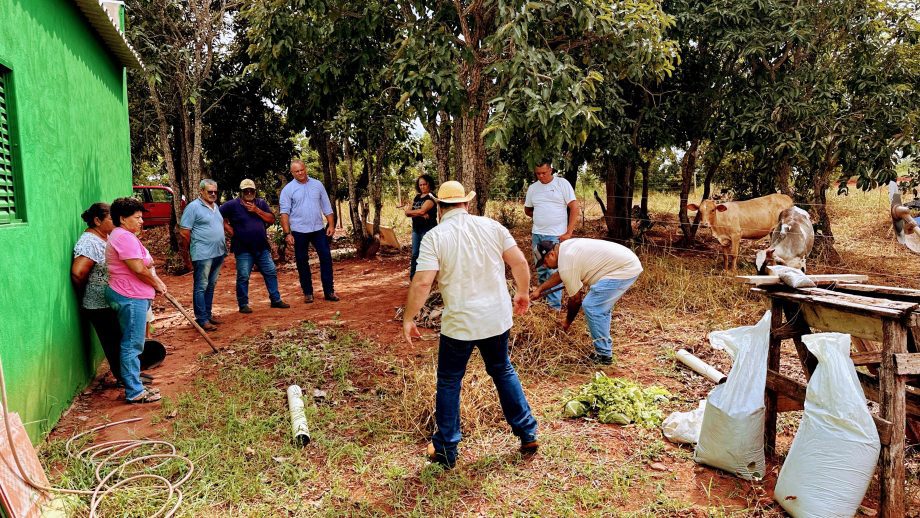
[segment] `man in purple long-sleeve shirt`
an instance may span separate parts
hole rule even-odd
[[[284,232],[287,245],[294,247],[296,263],[305,302],[310,303],[314,302],[312,282],[308,259],[309,244],[313,245],[319,258],[321,278],[325,300],[334,302],[340,300],[334,290],[332,260],[329,244],[329,240],[335,231],[335,221],[331,205],[323,184],[318,180],[308,177],[305,163],[299,159],[291,162],[290,170],[294,179],[281,190],[280,201],[281,227]]]

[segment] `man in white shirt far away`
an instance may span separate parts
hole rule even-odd
[[[533,219],[532,236],[532,246],[534,261],[537,257],[537,246],[541,241],[562,242],[572,237],[576,225],[579,212],[579,205],[572,185],[564,178],[554,176],[549,160],[542,160],[534,169],[537,180],[528,187],[525,199],[525,214]],[[546,295],[547,304],[557,311],[561,309],[561,291]],[[538,282],[544,282],[553,274],[553,270],[544,265],[537,267]]]

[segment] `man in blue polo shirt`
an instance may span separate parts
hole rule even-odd
[[[223,219],[216,202],[218,195],[217,183],[210,179],[204,179],[199,183],[200,193],[198,198],[187,205],[183,212],[180,222],[180,233],[184,246],[189,247],[193,268],[193,303],[196,322],[207,331],[217,330],[216,324],[222,323],[212,313],[212,306],[214,291],[226,251]]]
[[[290,171],[294,179],[283,188],[280,195],[281,226],[284,233],[287,245],[294,248],[300,284],[304,294],[304,301],[311,304],[314,300],[312,281],[308,258],[308,246],[312,244],[319,258],[322,285],[325,299],[332,302],[340,300],[334,290],[332,261],[329,240],[335,231],[335,221],[331,205],[326,191],[322,183],[318,180],[308,177],[305,163],[300,159],[291,161]]]
[[[224,219],[224,227],[227,234],[231,236],[231,247],[236,259],[236,295],[240,313],[253,313],[248,303],[249,279],[255,263],[262,275],[268,292],[271,308],[289,308],[290,306],[283,301],[279,292],[276,268],[272,258],[266,230],[266,226],[275,223],[275,217],[268,203],[263,199],[256,197],[256,185],[251,179],[245,179],[240,183],[241,195],[221,205],[220,212]]]

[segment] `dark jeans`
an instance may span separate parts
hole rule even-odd
[[[260,252],[235,252],[236,262],[236,295],[239,307],[247,306],[249,302],[248,296],[250,276],[253,269],[253,264],[257,264],[264,280],[271,302],[277,302],[281,300],[281,296],[279,292],[276,268],[272,258],[270,250],[266,249]]]
[[[451,466],[456,462],[457,446],[461,439],[460,406],[461,383],[473,349],[478,347],[486,368],[496,387],[504,416],[516,436],[524,443],[536,440],[537,423],[532,414],[516,372],[508,356],[508,346],[509,330],[500,335],[480,340],[464,341],[441,335],[439,345],[435,417],[437,429],[431,440],[437,453]]]
[[[224,255],[204,260],[193,261],[193,302],[195,318],[199,325],[203,325],[210,320],[212,313],[212,308],[214,292],[219,275],[220,270],[224,260]]]
[[[120,343],[122,335],[117,312],[110,308],[105,308],[101,309],[80,309],[94,329],[98,337],[111,371],[117,382],[122,382],[120,365],[121,361],[120,352]]]
[[[319,256],[321,279],[324,295],[328,297],[334,293],[332,260],[328,238],[324,229],[309,233],[291,232],[295,240],[294,250],[301,288],[305,295],[313,295],[313,288],[308,258],[309,246],[311,243]]]
[[[424,230],[420,231],[413,231],[411,235],[412,241],[412,253],[410,271],[410,280],[413,278],[417,267],[417,263],[420,252],[420,245],[423,238],[428,230]]]

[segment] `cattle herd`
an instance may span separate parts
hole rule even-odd
[[[741,239],[761,239],[769,234],[771,237],[769,247],[756,253],[758,274],[764,274],[768,265],[784,265],[804,270],[807,256],[811,253],[814,242],[814,231],[808,212],[793,205],[793,199],[784,194],[772,194],[744,201],[728,202],[705,200],[698,204],[687,204],[688,211],[700,211],[703,226],[710,227],[713,237],[720,243],[724,269],[736,270]]]

